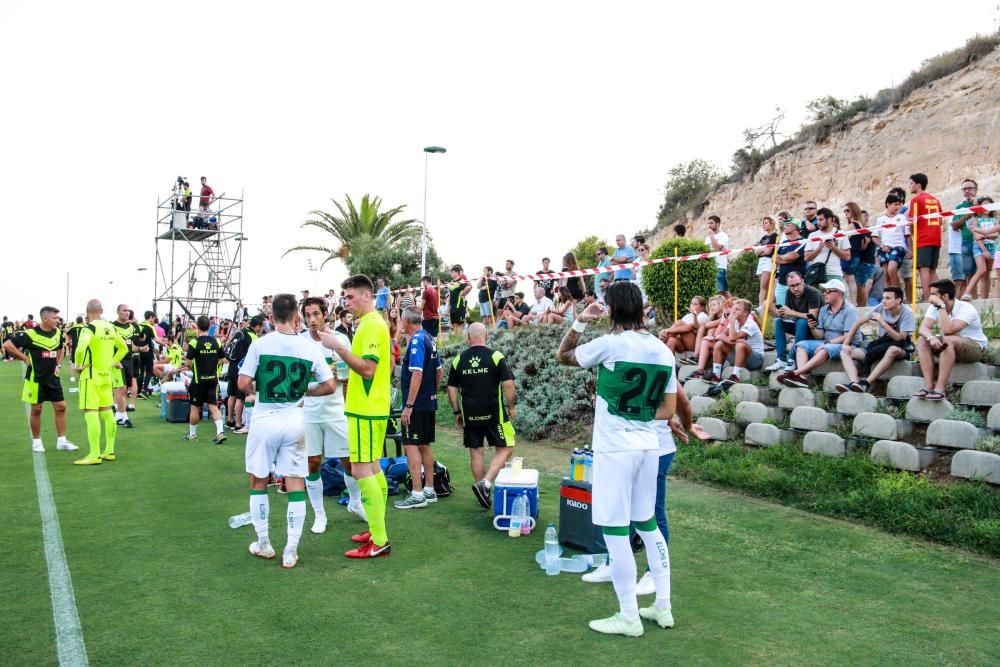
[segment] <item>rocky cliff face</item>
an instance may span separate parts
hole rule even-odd
[[[928,191],[938,197],[947,209],[962,201],[960,182],[967,177],[979,181],[979,195],[991,195],[1000,202],[1000,48],[990,55],[964,69],[915,92],[902,104],[881,114],[859,116],[843,131],[836,131],[823,143],[797,144],[769,159],[753,177],[719,187],[708,196],[708,205],[700,217],[689,221],[689,235],[699,239],[707,235],[706,216],[719,214],[734,246],[750,245],[760,239],[759,222],[762,217],[784,210],[801,219],[803,202],[810,198],[840,214],[843,204],[853,200],[872,214],[872,220],[884,211],[884,197],[893,185],[906,188],[909,174],[923,171],[929,178]],[[654,239],[656,243],[673,234],[669,228],[660,231]]]

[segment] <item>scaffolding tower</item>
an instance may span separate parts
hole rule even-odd
[[[241,271],[243,232],[243,198],[228,197],[224,194],[214,198],[207,213],[197,210],[184,210],[182,197],[176,191],[157,202],[156,239],[156,265],[154,271],[154,310],[163,315],[176,316],[175,305],[191,319],[200,315],[219,315],[219,304],[235,304],[241,301]],[[160,304],[166,305],[165,312],[160,308]]]

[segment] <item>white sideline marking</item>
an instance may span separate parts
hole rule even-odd
[[[32,453],[42,527],[44,547],[53,613],[58,661],[61,667],[87,667],[89,664],[70,574],[65,554],[56,508],[54,503],[44,455]],[[26,402],[25,410],[28,414],[31,410]]]

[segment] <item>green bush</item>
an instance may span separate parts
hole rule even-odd
[[[982,414],[973,409],[966,409],[955,409],[948,415],[948,419],[958,421],[963,421],[969,423],[978,428],[986,428],[986,421]]]
[[[610,255],[614,253],[614,244],[602,240],[596,236],[592,235],[578,242],[571,250],[576,257],[580,268],[595,268],[597,264],[596,252],[599,248],[603,247],[607,249]],[[587,289],[592,290],[594,283],[594,276],[589,276],[584,279]]]
[[[555,356],[567,327],[550,325],[518,327],[512,333],[505,330],[490,335],[487,346],[503,353],[514,374],[517,393],[517,413],[514,423],[517,437],[532,440],[547,438],[567,439],[578,434],[593,423],[595,376],[593,371],[559,364]],[[446,370],[445,380],[453,358],[467,348],[464,342],[454,341],[440,347],[439,352]],[[607,325],[591,324],[581,340],[581,344],[608,332]],[[443,409],[450,409],[445,401]]]
[[[701,296],[708,298],[715,293],[716,266],[713,259],[680,262],[678,269],[678,314],[683,316],[692,297]],[[674,276],[673,261],[647,266],[643,271],[643,281],[646,294],[658,313],[664,315],[658,319],[661,325],[672,319],[674,310]],[[673,257],[676,247],[678,256],[684,256],[710,252],[712,250],[702,241],[689,238],[672,238],[663,242],[652,254],[651,258]]]
[[[755,305],[759,305],[759,280],[755,273],[759,258],[752,252],[747,251],[736,256],[730,255],[727,272],[729,290],[734,297],[748,300]]]

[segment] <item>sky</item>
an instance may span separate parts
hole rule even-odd
[[[542,255],[557,258],[591,233],[607,240],[653,226],[670,167],[700,157],[727,169],[745,128],[761,124],[781,105],[788,117],[782,129],[791,134],[806,118],[805,103],[826,94],[849,99],[899,83],[924,60],[997,28],[997,0],[968,0],[959,6],[928,2],[844,2],[833,8],[800,2],[363,2],[16,3],[5,8],[0,49],[4,123],[0,123],[0,167],[7,231],[0,246],[0,313],[17,320],[47,304],[66,308],[75,316],[90,297],[146,310],[154,297],[156,204],[180,174],[195,182],[203,174],[216,192],[244,196],[243,301],[256,304],[264,293],[335,288],[347,273],[338,260],[320,272],[307,269],[308,252],[281,256],[292,244],[325,242],[319,232],[299,228],[313,209],[333,210],[330,200],[369,193],[423,220],[425,145],[444,146],[448,153],[430,156],[426,224],[445,263],[462,263],[470,274],[511,257],[522,273],[538,271]]]

